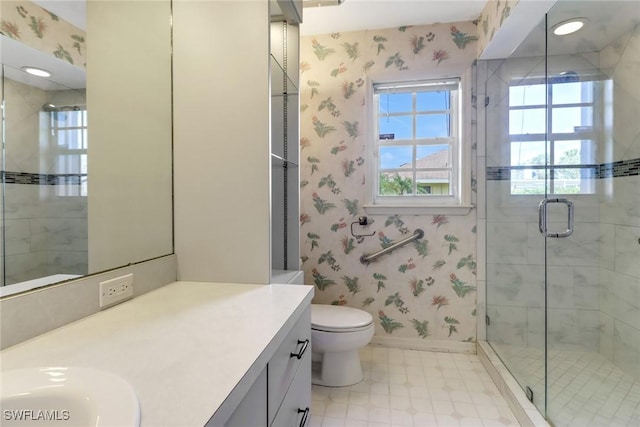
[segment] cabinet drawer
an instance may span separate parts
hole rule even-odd
[[[300,318],[272,358],[268,365],[268,420],[271,422],[275,416],[294,377],[300,367],[311,372],[311,347],[310,306],[302,314]]]
[[[309,425],[310,419],[311,391],[311,355],[303,359],[300,367],[297,372],[273,422],[270,427],[304,427]]]

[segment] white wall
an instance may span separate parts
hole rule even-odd
[[[270,173],[269,2],[218,1],[214,2],[175,1],[173,6],[174,46],[174,105],[175,251],[178,256],[178,278],[184,280],[254,283],[269,283],[270,269]]]

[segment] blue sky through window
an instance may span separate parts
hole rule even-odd
[[[391,93],[383,94],[385,93],[379,95],[379,112],[382,114],[391,113],[412,112],[412,93]]]

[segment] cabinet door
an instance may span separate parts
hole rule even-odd
[[[227,427],[267,427],[267,369],[265,368],[255,382],[224,426]]]

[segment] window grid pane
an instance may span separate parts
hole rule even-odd
[[[510,148],[511,166],[539,165],[534,168],[519,168],[511,171],[511,194],[545,194],[545,187],[549,194],[568,194],[591,193],[590,186],[581,184],[580,170],[556,166],[586,164],[590,163],[594,156],[591,135],[595,113],[594,94],[595,82],[576,82],[572,83],[557,83],[549,86],[548,95],[549,108],[545,104],[545,94],[548,87],[544,84],[513,86],[509,87],[509,131],[511,139]],[[544,139],[547,125],[551,132],[548,136],[549,141],[546,145],[540,138]],[[544,170],[544,165],[551,167],[551,174]]]
[[[405,87],[398,94],[388,88],[376,94],[378,135],[376,152],[378,173],[377,196],[391,197],[398,196],[411,196],[452,195],[454,168],[452,161],[454,152],[453,143],[457,144],[453,116],[456,111],[453,107],[458,92],[454,87],[441,90],[425,87],[416,88],[411,91]],[[410,104],[411,110],[407,111]]]

